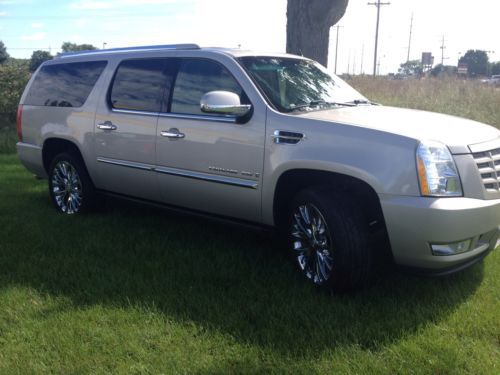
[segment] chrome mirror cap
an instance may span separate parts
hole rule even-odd
[[[233,115],[239,117],[245,116],[251,111],[252,107],[251,105],[244,105],[240,103],[240,99],[238,95],[234,93],[226,91],[212,91],[203,95],[200,102],[201,111],[205,113],[213,113],[227,115]]]

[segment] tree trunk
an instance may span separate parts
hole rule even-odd
[[[348,0],[288,0],[287,9],[287,52],[307,57],[317,61],[326,67],[328,60],[329,34],[331,26],[335,25],[342,17],[345,13],[346,8],[348,4]]]

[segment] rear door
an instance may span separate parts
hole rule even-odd
[[[154,169],[155,163],[156,129],[159,114],[165,90],[172,78],[169,69],[169,60],[164,58],[149,58],[124,60],[119,64],[105,99],[100,101],[95,122],[95,153],[97,160],[96,166],[98,178],[96,185],[101,189],[126,195],[148,199],[158,199],[158,188]]]
[[[161,113],[158,121],[157,134],[157,168],[159,184],[162,199],[166,203],[202,211],[254,221],[261,221],[261,196],[265,130],[265,107],[254,107],[254,114],[247,123],[239,123],[232,117],[202,113],[200,109],[200,101],[203,94],[218,90],[233,92],[240,96],[240,101],[245,104],[252,104],[241,86],[225,66],[214,60],[198,58],[184,58],[179,60],[179,67],[175,82],[170,93],[170,107],[166,113]]]

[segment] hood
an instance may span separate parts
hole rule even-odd
[[[391,107],[370,105],[362,105],[354,107],[344,107],[335,109],[302,113],[298,115],[302,117],[368,128],[400,135],[418,140],[431,140],[438,141],[447,145],[452,153],[457,154],[471,153],[468,146],[500,138],[500,131],[494,127],[474,121],[453,116],[425,111]]]

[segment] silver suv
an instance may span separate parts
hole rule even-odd
[[[500,217],[500,130],[483,124],[445,115],[375,105],[337,77],[313,61],[298,56],[262,54],[248,51],[199,47],[195,45],[169,45],[82,52],[62,55],[42,65],[29,81],[21,100],[18,113],[18,154],[25,167],[39,177],[48,178],[50,196],[56,208],[65,215],[87,212],[96,206],[100,192],[160,203],[168,206],[276,228],[285,239],[299,270],[313,283],[339,291],[359,287],[368,281],[376,263],[388,251],[396,264],[436,274],[446,274],[469,266],[482,258],[498,244]]]

